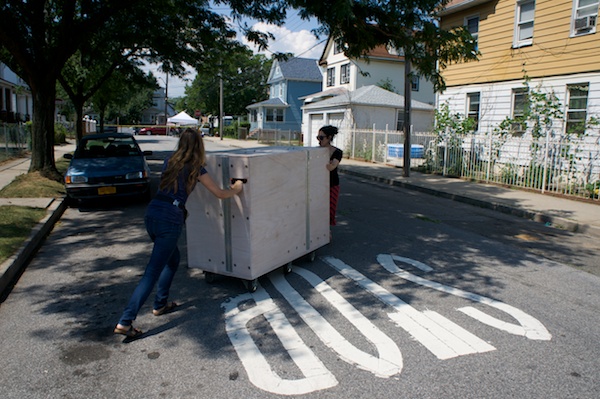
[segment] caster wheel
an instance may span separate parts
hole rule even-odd
[[[286,275],[292,272],[292,262],[289,262],[288,264],[283,267],[283,271],[285,275]]]
[[[258,279],[254,279],[252,280],[248,280],[247,283],[247,288],[250,293],[254,293],[257,290],[258,286]]]
[[[214,283],[214,282],[216,279],[216,277],[214,273],[208,272],[204,272],[205,281],[210,284]]]

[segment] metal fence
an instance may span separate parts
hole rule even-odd
[[[567,138],[560,136],[535,139],[529,136],[519,136],[482,135],[476,134],[460,136],[450,134],[438,135],[430,133],[411,133],[411,167],[423,172],[463,178],[481,182],[500,184],[548,193],[579,197],[598,201],[600,184],[600,134],[596,132],[584,136]],[[404,136],[403,132],[353,129],[341,129],[336,143],[343,148],[345,155],[353,158],[403,167]]]
[[[257,139],[258,143],[270,145],[275,145],[302,146],[302,133],[297,131],[277,129],[257,129],[252,131],[248,137],[253,139]]]
[[[0,145],[2,149],[3,156],[7,158],[18,155],[22,152],[28,149],[29,137],[29,130],[23,123],[8,123],[2,122],[0,125]]]

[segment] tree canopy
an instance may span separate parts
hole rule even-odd
[[[212,10],[212,4],[230,6],[232,20],[239,24],[247,37],[264,48],[270,35],[254,31],[242,22],[244,16],[260,21],[282,25],[289,9],[297,9],[303,18],[315,17],[322,25],[315,33],[330,35],[344,47],[345,53],[351,57],[363,56],[377,45],[391,45],[404,51],[405,55],[420,73],[429,78],[439,90],[444,88],[444,82],[438,66],[442,68],[450,62],[476,58],[475,44],[465,28],[443,31],[434,19],[436,13],[448,0],[406,0],[400,1],[324,0],[217,0],[213,2],[206,0],[55,0],[37,1],[3,0],[0,4],[0,61],[6,64],[28,84],[32,92],[35,110],[33,119],[31,171],[39,171],[50,177],[57,177],[54,161],[53,141],[56,82],[68,61],[78,51],[88,46],[111,44],[112,51],[120,56],[141,59],[162,65],[164,71],[172,75],[183,75],[185,64],[196,66],[204,64],[233,45],[236,34],[225,17]]]

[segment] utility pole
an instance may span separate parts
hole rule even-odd
[[[410,59],[405,53],[404,88],[404,124],[403,128],[404,134],[403,167],[403,177],[410,177],[410,164],[411,160],[410,156],[411,150],[411,139],[410,135],[411,123],[411,93],[412,89],[411,66]]]
[[[219,130],[220,140],[223,140],[223,114],[224,110],[223,97],[223,84],[222,69],[222,65],[220,65],[219,74],[219,94],[220,98],[219,101],[220,102],[219,107]]]
[[[165,119],[165,126],[167,126],[168,112],[168,72],[166,73],[165,88],[165,103],[164,107]]]

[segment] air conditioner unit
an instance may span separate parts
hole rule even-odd
[[[596,20],[597,16],[593,15],[589,15],[591,16],[586,16],[581,18],[575,19],[575,30],[579,31],[580,30],[584,30],[589,29],[595,26],[596,26]]]
[[[512,124],[511,122],[510,128],[511,132],[516,133],[521,133],[525,132],[526,128],[526,125],[523,123],[513,122]]]

